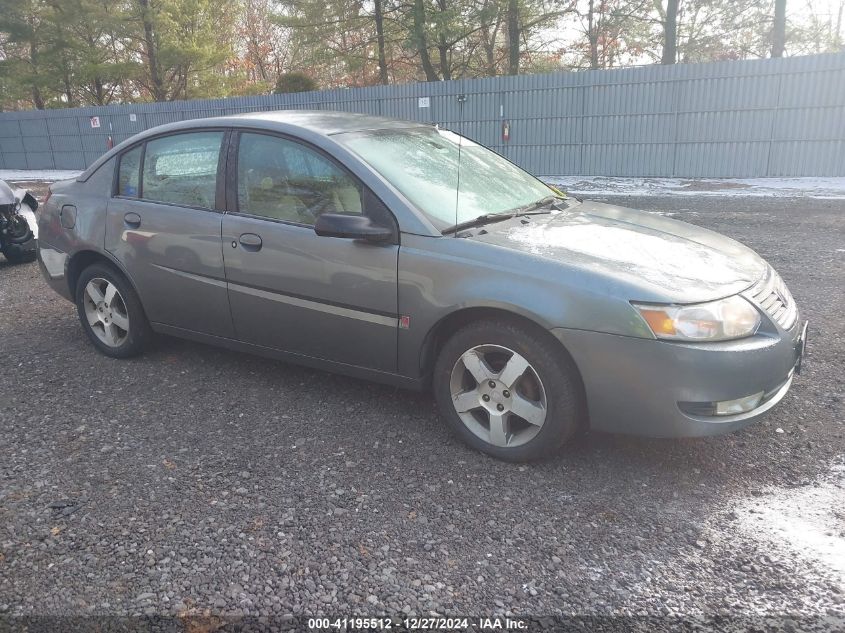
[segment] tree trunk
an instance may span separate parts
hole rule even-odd
[[[676,63],[677,53],[677,16],[679,5],[679,0],[668,0],[667,4],[666,13],[663,25],[664,29],[664,39],[663,52],[661,62],[663,64],[672,64]]]
[[[144,43],[150,81],[150,90],[155,101],[166,101],[166,91],[162,79],[158,63],[158,53],[155,38],[152,20],[150,16],[150,5],[149,0],[139,0],[144,33]]]
[[[45,110],[45,103],[42,95],[40,89],[36,86],[32,86],[32,95],[33,103],[36,109],[41,110]]]
[[[521,35],[519,15],[519,9],[518,0],[508,0],[507,9],[507,25],[508,47],[508,75],[516,75],[519,73],[520,53],[520,39]]]
[[[64,91],[67,101],[67,107],[72,108],[76,106],[74,99],[73,92],[73,88],[71,78],[69,72],[66,67],[63,68],[62,77]]]
[[[440,72],[442,79],[447,80],[451,79],[451,71],[449,59],[449,51],[450,47],[447,43],[445,34],[441,27],[438,37],[438,48]],[[446,0],[437,0],[437,5],[440,12],[444,14],[447,8],[446,4]]]
[[[484,53],[486,66],[486,74],[489,76],[496,76],[495,61],[495,53],[494,44],[489,32],[486,28],[483,32],[483,40],[482,45]]]
[[[258,69],[261,80],[268,81],[269,79],[263,56],[260,52],[258,45],[254,38],[251,38],[250,46],[252,49],[252,55]]]
[[[45,104],[43,96],[37,83],[38,52],[34,38],[30,42],[30,61],[32,68],[33,77],[36,81],[32,85],[31,91],[32,95],[33,103],[36,109],[41,110],[45,110]]]
[[[422,68],[426,76],[426,81],[438,81],[439,78],[433,66],[428,50],[428,45],[425,30],[425,8],[422,0],[414,0],[413,11],[413,35],[414,43],[420,56]]]
[[[771,54],[773,58],[778,58],[783,57],[785,49],[786,33],[786,0],[775,0],[774,13],[774,20],[772,32],[772,50]]]
[[[386,86],[389,82],[385,48],[383,5],[384,0],[374,0],[375,21],[377,40],[377,51],[379,71],[379,83]]]
[[[498,70],[496,60],[496,47],[495,49],[497,32],[495,29],[491,32],[489,28],[484,28],[482,35],[482,46],[486,68],[485,73],[488,76],[495,76],[498,74]]]
[[[451,70],[449,60],[449,48],[445,41],[445,36],[440,34],[438,48],[439,58],[439,63],[442,79],[447,80],[451,80]]]
[[[590,69],[599,69],[598,54],[598,27],[595,22],[594,0],[590,0],[588,10],[588,33],[590,60]]]
[[[94,88],[95,104],[101,106],[106,105],[105,92],[103,80],[99,77],[95,77],[94,82]]]

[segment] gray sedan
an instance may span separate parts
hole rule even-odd
[[[494,152],[453,133],[423,124],[344,113],[285,111],[187,121],[154,128],[129,139],[99,159],[77,179],[54,184],[39,216],[39,263],[51,287],[76,304],[83,329],[99,352],[121,358],[138,354],[155,331],[411,388],[432,388],[445,420],[468,445],[505,460],[532,460],[555,452],[581,428],[665,437],[713,435],[744,427],[783,398],[800,368],[806,333],[792,296],[778,274],[752,250],[719,234],[677,221],[611,205],[577,201],[540,182]]]

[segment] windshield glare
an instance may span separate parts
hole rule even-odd
[[[538,201],[554,193],[549,187],[494,152],[452,132],[433,128],[417,128],[400,130],[384,130],[341,134],[336,137],[377,171],[430,218],[437,228],[441,229],[487,214],[505,213]],[[458,147],[459,139],[461,144],[460,192],[456,211],[456,190],[458,183]]]

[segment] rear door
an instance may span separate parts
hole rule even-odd
[[[352,174],[323,152],[294,139],[262,133],[243,132],[233,136],[229,164],[235,186],[230,193],[229,211],[223,219],[224,254],[231,309],[237,337],[247,342],[313,357],[390,372],[396,370],[397,320],[397,244],[375,244],[351,240],[316,236],[313,226],[320,213],[378,214],[379,221],[394,222],[388,210]]]
[[[176,133],[152,139],[125,152],[120,158],[115,196],[109,202],[105,245],[125,266],[136,285],[148,318],[152,322],[197,332],[225,337],[233,337],[222,253],[221,230],[224,203],[223,180],[227,132],[219,129]]]

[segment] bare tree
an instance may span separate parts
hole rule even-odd
[[[542,0],[530,2],[526,0],[507,0],[506,21],[508,60],[507,72],[511,75],[519,74],[520,70],[522,53],[525,46],[535,33],[539,30],[553,26],[564,16],[575,11],[576,0],[562,0],[548,3]]]
[[[266,89],[275,84],[279,76],[287,71],[292,52],[290,29],[277,24],[274,0],[246,0],[238,27],[238,33],[242,58],[249,81],[264,84]]]
[[[774,7],[774,20],[772,32],[772,48],[771,57],[778,58],[783,56],[785,51],[786,35],[786,0],[775,0]]]

